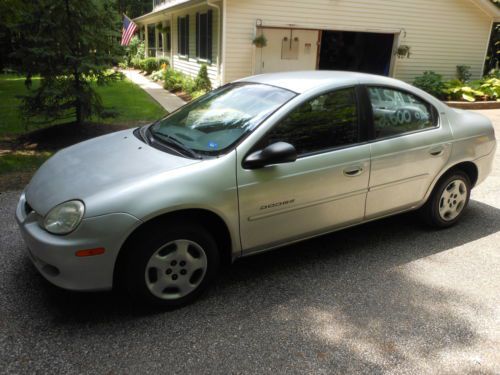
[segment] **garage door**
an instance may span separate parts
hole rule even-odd
[[[255,70],[256,73],[265,73],[285,71],[308,70],[312,70],[316,69],[319,31],[315,30],[281,29],[273,28],[263,28],[259,30],[267,38],[267,46],[265,47],[256,49]]]

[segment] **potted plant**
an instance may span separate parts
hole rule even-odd
[[[401,45],[397,48],[396,52],[396,56],[399,58],[410,58],[411,53],[410,51],[411,47],[407,45]]]
[[[252,40],[252,42],[257,48],[261,48],[266,46],[267,44],[267,38],[263,35],[262,34],[257,36]]]

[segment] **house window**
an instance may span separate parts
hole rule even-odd
[[[196,56],[200,59],[206,60],[210,61],[212,57],[212,10],[209,10],[205,13],[196,13]]]
[[[189,14],[184,17],[178,17],[178,55],[189,56]]]
[[[171,51],[171,28],[169,27],[168,26],[165,33],[166,43],[166,51]]]

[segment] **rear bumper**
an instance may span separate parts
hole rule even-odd
[[[53,235],[41,228],[38,222],[39,218],[36,213],[26,214],[25,209],[25,198],[23,193],[16,209],[16,218],[23,238],[28,248],[28,254],[34,265],[47,280],[55,285],[65,289],[82,291],[111,289],[113,285],[113,275],[115,262],[119,251],[128,234],[141,222],[130,214],[118,213],[83,219],[75,231],[68,235],[62,236]],[[85,257],[78,257],[74,254],[79,250],[92,249],[101,247],[105,248],[104,254]]]

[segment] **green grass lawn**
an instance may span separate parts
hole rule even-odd
[[[21,100],[15,96],[26,94],[27,90],[24,84],[24,78],[13,75],[0,75],[0,191],[21,188],[28,182],[31,175],[45,160],[51,156],[54,150],[12,150],[9,145],[19,136],[31,131],[42,128],[47,128],[58,123],[49,123],[44,126],[26,126],[22,119],[18,107]],[[103,119],[93,118],[89,120],[93,123],[102,124],[106,127],[110,125],[118,125],[126,127],[131,127],[158,119],[166,115],[166,111],[146,93],[127,78],[113,83],[108,86],[97,87],[97,91],[101,96],[105,109],[109,109],[116,113],[116,117]],[[39,84],[39,79],[33,79],[33,89]],[[71,119],[58,122],[71,122]]]
[[[165,110],[145,92],[133,83],[127,79],[115,82],[108,86],[103,86],[97,87],[97,91],[101,96],[105,108],[110,109],[117,112],[117,117],[104,119],[91,119],[92,121],[107,124],[128,125],[132,126],[138,123],[143,123],[160,118],[166,114]],[[0,75],[0,140],[9,137],[14,137],[34,129],[30,127],[27,128],[20,115],[18,108],[21,100],[15,96],[26,94],[27,90],[24,85],[24,78],[12,75]],[[35,78],[33,82],[33,87],[37,86],[39,81]]]

